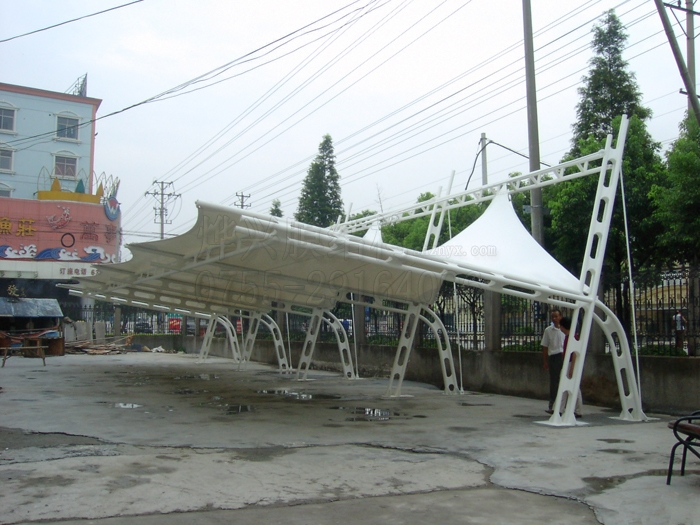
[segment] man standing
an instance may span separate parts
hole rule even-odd
[[[673,317],[673,319],[675,326],[675,345],[676,349],[683,350],[683,344],[685,325],[687,322],[686,318],[682,314],[680,308]]]
[[[541,343],[543,349],[544,369],[549,371],[550,389],[549,406],[546,412],[552,414],[555,400],[557,395],[564,356],[563,351],[563,346],[565,335],[560,329],[560,321],[562,317],[560,310],[554,309],[551,313],[551,318],[552,324],[545,329]]]

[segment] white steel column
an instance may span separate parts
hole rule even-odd
[[[260,318],[260,322],[266,325],[272,335],[280,373],[289,373],[291,370],[287,356],[280,328],[274,319],[270,316],[266,314],[261,314]],[[248,353],[248,360],[250,356]],[[251,346],[251,352],[252,350],[252,344]]]
[[[310,318],[302,351],[297,371],[297,380],[307,380],[308,368],[311,362],[316,343],[320,330],[321,323],[323,318],[323,310],[319,308],[314,308]]]
[[[446,328],[438,316],[430,309],[424,306],[423,310],[427,315],[420,315],[420,319],[426,323],[431,329],[435,336],[437,344],[444,384],[444,394],[453,394],[457,393],[459,389],[457,384],[453,358],[451,350],[451,346]]]
[[[216,324],[217,323],[216,316],[212,316],[209,321],[202,343],[198,360],[201,364],[208,356]]]
[[[242,336],[243,340],[243,348],[239,365],[239,369],[243,363],[247,363],[250,359],[251,355],[257,335],[258,330],[261,317],[261,312],[250,312],[249,323],[249,328],[245,336]]]
[[[231,351],[232,359],[238,362],[240,367],[241,359],[241,355],[240,348],[237,335],[234,326],[228,318],[224,316],[219,316],[216,321],[223,326],[226,332],[228,346]]]
[[[405,313],[403,326],[389,381],[387,393],[387,397],[401,397],[401,387],[414,341],[419,319],[421,309],[421,305],[411,304]]]
[[[631,352],[623,326],[611,310],[601,301],[597,301],[596,306],[605,314],[604,318],[596,313],[595,319],[605,334],[611,353],[619,391],[622,409],[619,419],[631,421],[643,421],[648,420],[642,409],[641,398],[633,367]],[[619,350],[615,344],[619,343]]]
[[[577,425],[574,414],[575,400],[578,394],[597,298],[597,291],[599,286],[614,205],[622,164],[622,158],[628,124],[627,116],[622,116],[617,142],[612,149],[612,135],[607,137],[588,236],[579,283],[582,297],[576,301],[576,307],[572,322],[571,332],[560,378],[558,394],[554,406],[554,412],[547,423],[556,426],[570,426]],[[566,391],[569,401],[562,414],[560,414],[561,402]],[[569,378],[567,373],[574,355],[573,375]],[[581,327],[579,339],[575,338],[577,326]],[[620,389],[620,399],[626,397],[625,390]],[[629,357],[629,346],[625,345],[626,350]],[[622,383],[618,380],[618,386],[622,389]],[[582,322],[578,323],[582,312]],[[633,379],[632,384],[637,384]],[[630,389],[635,387],[628,385]]]
[[[343,368],[343,374],[348,379],[357,379],[352,360],[347,334],[343,326],[334,314],[327,310],[326,309],[324,320],[331,328],[335,335],[337,342],[341,360],[341,364]]]

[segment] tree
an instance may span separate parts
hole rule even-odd
[[[399,222],[386,226],[382,230],[383,242],[419,251],[422,250],[430,220],[429,215]],[[460,232],[477,219],[486,208],[487,204],[481,203],[474,205],[467,205],[451,211],[444,219],[438,245],[445,243],[450,239],[450,228],[453,236]],[[419,194],[416,203],[422,203],[435,197],[429,192]]]
[[[622,114],[628,114],[630,120],[623,161],[623,177],[626,200],[633,269],[658,265],[663,259],[663,254],[655,248],[654,238],[662,231],[662,224],[653,216],[654,204],[649,193],[653,185],[665,185],[665,170],[659,153],[661,145],[653,140],[647,130],[645,120],[650,117],[651,111],[641,105],[641,94],[632,73],[627,70],[627,64],[621,57],[627,37],[619,20],[612,11],[608,11],[601,25],[594,27],[593,48],[596,54],[590,61],[591,68],[588,75],[583,78],[584,86],[578,90],[581,98],[577,108],[577,120],[573,127],[574,133],[572,147],[565,160],[571,159],[600,150],[604,145],[607,134],[617,136]],[[575,274],[580,273],[596,193],[597,179],[590,177],[584,177],[553,186],[543,193],[545,204],[551,209],[553,252],[560,261]],[[607,247],[604,274],[617,291],[616,313],[627,328],[630,319],[629,298],[625,283],[628,270],[624,217],[620,190],[616,197]]]
[[[668,184],[655,186],[652,191],[652,197],[656,205],[655,217],[664,225],[664,231],[659,237],[659,243],[669,256],[670,262],[691,263],[690,274],[690,292],[687,315],[691,326],[696,326],[700,315],[700,276],[698,268],[698,255],[700,248],[700,214],[696,213],[700,205],[700,188],[697,184],[697,175],[700,171],[700,127],[692,114],[680,125],[680,135],[667,154]],[[692,335],[688,338],[689,355],[698,355],[699,338]]]
[[[369,209],[365,209],[358,213],[352,214],[350,215],[349,220],[351,221],[375,215],[377,214],[377,212]],[[367,232],[367,230],[363,230],[365,231],[360,231],[354,232],[351,234],[359,237],[363,237]]]
[[[583,77],[583,86],[578,90],[581,99],[577,106],[577,122],[573,125],[572,152],[574,157],[578,156],[581,141],[585,141],[592,137],[599,141],[612,132],[612,123],[615,117],[625,114],[630,117],[635,115],[643,121],[651,116],[651,111],[641,105],[641,94],[635,80],[635,74],[627,70],[628,64],[621,58],[627,39],[622,23],[611,9],[606,14],[603,24],[594,27],[592,45],[595,55],[590,61],[590,73]]]
[[[653,188],[652,197],[656,206],[655,216],[664,226],[664,230],[659,237],[659,243],[667,251],[672,262],[696,262],[700,248],[700,216],[697,212],[700,207],[700,188],[697,184],[698,173],[700,173],[700,127],[692,116],[680,125],[680,135],[667,154],[668,180],[666,185],[658,185]]]
[[[325,228],[335,223],[339,216],[343,215],[343,206],[339,181],[340,177],[335,167],[335,157],[331,136],[326,134],[319,146],[318,154],[310,166],[304,180],[295,219],[300,222]]]
[[[277,217],[283,217],[283,212],[281,208],[281,201],[278,199],[274,199],[272,202],[272,206],[271,206],[269,214],[272,216]]]
[[[420,251],[422,250],[429,222],[429,217],[421,217],[413,219],[400,221],[382,228],[382,236],[385,243],[410,249]],[[416,203],[424,202],[433,198],[433,194],[429,192],[419,194]]]

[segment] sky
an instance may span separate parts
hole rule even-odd
[[[305,174],[325,134],[333,137],[345,211],[392,211],[412,204],[422,192],[446,192],[454,170],[453,192],[464,190],[477,159],[481,134],[497,143],[487,147],[489,182],[503,180],[512,172],[528,172],[528,146],[521,0],[299,0],[146,0],[18,38],[13,37],[126,4],[131,0],[0,0],[0,41],[3,64],[0,82],[66,93],[77,79],[87,73],[87,95],[101,100],[96,131],[95,172],[119,177],[124,243],[158,239],[160,227],[155,221],[154,182],[171,182],[166,191],[180,196],[168,202],[167,236],[185,232],[195,223],[197,200],[230,206],[243,204],[255,212],[268,213],[274,199],[279,199],[286,218],[294,215]],[[675,139],[688,102],[679,92],[683,85],[653,1],[647,0],[532,0],[541,161],[556,165],[569,148],[581,83],[591,59],[591,30],[606,10],[614,8],[630,35],[624,55],[636,77],[645,105],[654,112],[647,129],[665,150]],[[686,46],[681,26],[669,12],[682,49]],[[481,184],[481,164],[477,164],[469,189]]]

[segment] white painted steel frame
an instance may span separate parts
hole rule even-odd
[[[207,358],[210,351],[211,344],[217,324],[221,324],[224,328],[226,333],[227,346],[231,351],[232,359],[240,364],[242,360],[240,348],[236,331],[233,325],[229,319],[223,316],[214,316],[210,318],[200,350],[198,362],[202,362]]]
[[[340,301],[352,303],[351,297],[367,296],[404,303],[409,309],[402,311],[407,317],[390,379],[388,394],[398,396],[421,309],[434,301],[443,280],[572,308],[583,317],[580,341],[572,340],[565,359],[568,364],[573,354],[578,355],[572,378],[561,378],[558,400],[566,392],[578,391],[592,320],[599,322],[609,341],[614,341],[620,325],[608,309],[606,319],[597,319],[594,308],[621,164],[628,119],[623,120],[615,149],[610,136],[602,152],[475,190],[440,198],[444,210],[492,199],[498,191],[519,192],[590,174],[600,174],[583,269],[577,288],[555,282],[539,282],[517,271],[517,265],[508,270],[490,271],[463,262],[383,244],[373,243],[354,236],[239,210],[201,203],[199,219],[193,230],[174,239],[131,245],[134,260],[114,266],[100,266],[100,276],[80,280],[84,292],[96,298],[204,317],[233,314],[232,308],[262,312],[271,309],[310,314],[315,330],[307,335],[298,372],[306,374],[324,312]],[[620,336],[620,351],[614,360],[625,419],[640,421],[644,416],[625,338]],[[432,200],[399,214],[395,220],[432,214],[437,201]],[[548,423],[554,425],[574,425],[572,402],[561,415],[555,413]],[[377,217],[370,217],[363,226],[356,222],[337,226],[345,232],[365,229]]]

